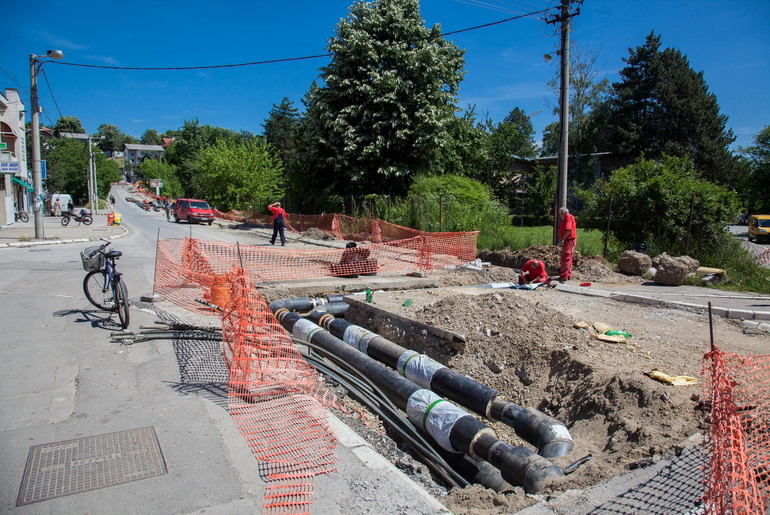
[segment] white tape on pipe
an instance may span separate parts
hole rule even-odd
[[[311,321],[304,319],[299,319],[294,325],[292,330],[292,334],[297,338],[306,342],[310,342],[313,335],[318,331],[323,329]]]
[[[409,397],[406,410],[408,417],[412,423],[429,433],[441,447],[448,451],[455,453],[461,452],[453,447],[450,440],[450,433],[456,421],[469,414],[460,408],[427,389],[419,389]]]
[[[399,358],[397,365],[398,372],[413,382],[424,388],[430,389],[433,375],[439,370],[446,367],[440,363],[425,355],[410,350],[403,353]]]
[[[362,327],[354,325],[350,325],[345,330],[343,337],[343,341],[367,355],[369,341],[378,335]]]

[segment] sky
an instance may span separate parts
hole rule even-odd
[[[52,126],[60,116],[77,116],[88,133],[95,133],[101,124],[112,124],[138,139],[148,128],[161,132],[179,128],[188,120],[260,135],[271,108],[287,96],[300,109],[301,100],[330,58],[324,57],[257,65],[201,70],[171,71],[115,70],[68,66],[62,63],[125,67],[186,67],[234,64],[322,55],[340,20],[347,17],[352,0],[239,1],[205,2],[199,0],[67,2],[1,0],[3,27],[0,48],[0,92],[8,88],[18,89],[29,110],[30,54],[45,55],[48,49],[61,49],[64,59],[43,65],[39,81],[41,125]],[[601,76],[617,82],[630,48],[640,47],[651,30],[661,36],[662,48],[672,47],[684,53],[695,71],[701,71],[737,139],[732,148],[751,145],[756,134],[770,123],[770,0],[585,0],[572,22],[571,44],[580,50],[596,54]],[[546,63],[542,55],[559,49],[557,25],[547,24],[542,13],[446,37],[465,52],[465,74],[460,90],[458,107],[475,106],[477,116],[499,122],[517,106],[530,115],[540,141],[544,126],[558,119],[551,109],[559,100],[547,83],[558,75],[558,59]],[[427,26],[440,25],[443,32],[466,29],[559,6],[559,0],[421,0],[421,14]]]

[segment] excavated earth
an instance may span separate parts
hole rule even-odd
[[[599,297],[576,295],[545,286],[532,291],[482,288],[473,285],[515,281],[514,269],[530,258],[543,259],[550,274],[558,270],[558,247],[537,246],[515,252],[483,253],[478,257],[493,264],[476,271],[461,269],[433,273],[440,287],[375,291],[373,305],[391,313],[462,335],[466,342],[461,348],[447,346],[405,330],[396,318],[372,320],[350,308],[346,317],[405,347],[422,352],[469,377],[500,391],[503,396],[522,406],[534,407],[566,424],[576,444],[570,455],[553,461],[563,467],[589,454],[593,457],[572,474],[551,495],[567,489],[584,489],[634,469],[674,456],[686,439],[705,430],[702,385],[674,386],[653,380],[646,375],[655,369],[672,376],[683,375],[702,378],[703,357],[710,347],[709,319],[705,313],[625,303]],[[425,467],[405,454],[373,416],[365,415],[367,425],[350,417],[342,417],[401,469],[426,486],[452,513],[479,514],[512,513],[534,503],[536,499],[519,488],[500,494],[477,485],[448,491],[433,483]],[[770,336],[744,333],[738,321],[714,319],[714,340],[721,350],[746,354],[770,354]],[[614,273],[600,258],[577,256],[574,283],[589,282],[606,287],[616,283],[641,282],[641,278]],[[632,334],[626,343],[610,343],[594,339],[595,330],[575,327],[579,321],[590,325],[599,322]],[[514,445],[525,445],[507,425],[490,423],[500,438]],[[318,291],[276,289],[272,297],[316,295]],[[353,399],[345,398],[347,405],[358,408]]]

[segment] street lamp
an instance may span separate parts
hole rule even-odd
[[[39,110],[37,79],[37,75],[40,68],[47,61],[41,61],[37,58],[44,57],[55,59],[63,59],[63,52],[60,50],[48,50],[46,55],[40,56],[34,54],[30,54],[30,91],[32,119],[32,154],[33,176],[34,198],[33,206],[35,229],[35,239],[45,239],[44,231],[43,218],[42,177],[40,155]]]

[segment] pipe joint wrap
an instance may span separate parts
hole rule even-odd
[[[308,320],[304,319],[297,320],[292,329],[292,334],[297,338],[304,341],[309,342],[315,333],[319,331],[323,331],[323,329],[314,323]]]
[[[425,355],[412,350],[407,350],[399,357],[397,365],[397,371],[402,375],[413,382],[424,388],[430,389],[433,376],[437,371],[446,367],[440,363]]]
[[[462,451],[454,448],[450,440],[450,434],[455,424],[459,419],[468,415],[465,411],[427,389],[421,389],[414,392],[407,400],[406,413],[411,422],[428,433],[445,450],[455,453],[461,453]]]
[[[329,329],[329,325],[331,321],[335,319],[334,315],[328,313],[324,313],[318,320],[318,325],[328,330]]]
[[[362,327],[354,325],[350,325],[345,330],[342,340],[363,353],[368,355],[368,348],[369,342],[378,335]]]

